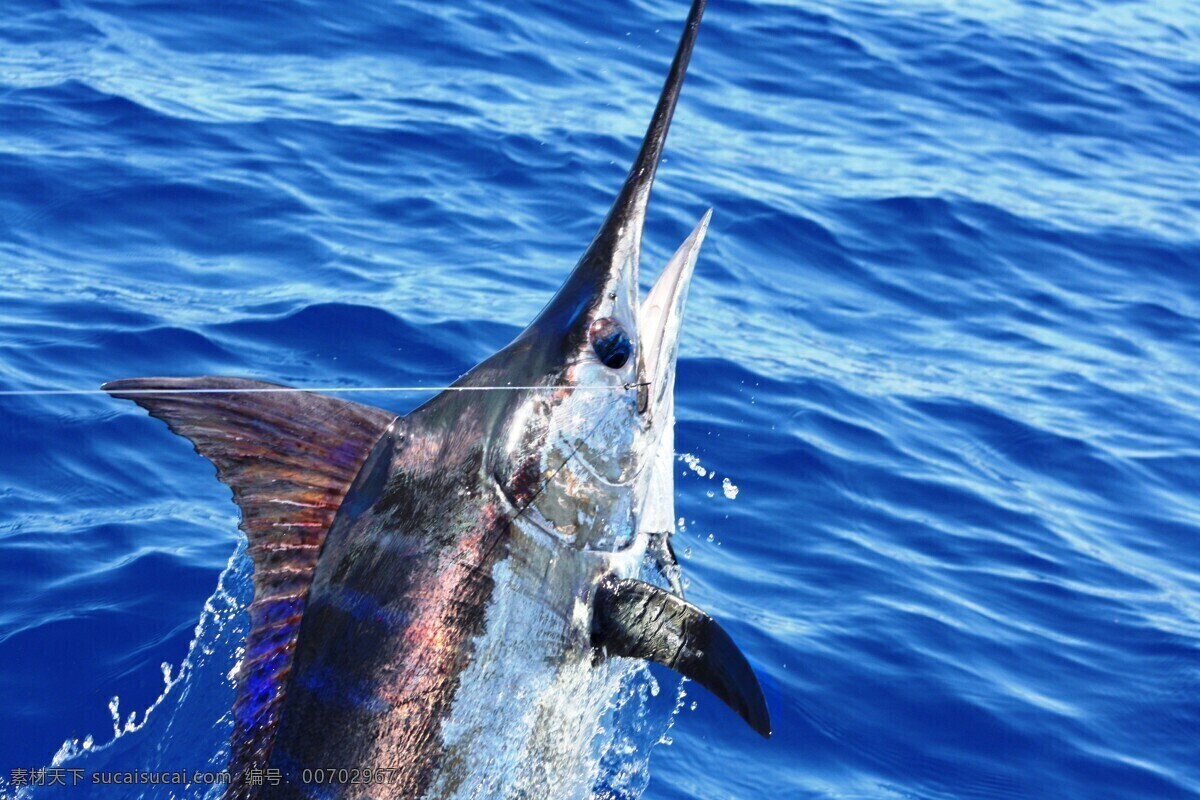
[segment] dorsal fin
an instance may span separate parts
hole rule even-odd
[[[593,608],[592,645],[603,654],[643,659],[664,665],[704,686],[737,713],[762,737],[770,737],[770,720],[765,700],[754,672],[737,646],[719,624],[704,612],[677,596],[655,586],[638,580],[608,578],[597,587]]]
[[[113,381],[101,387],[115,397],[133,400],[187,439],[216,466],[218,476],[231,490],[242,515],[240,526],[248,538],[248,552],[254,565],[254,591],[244,655],[238,671],[230,770],[234,779],[225,796],[239,797],[238,779],[248,767],[264,767],[273,743],[300,622],[322,544],[345,494],[371,450],[397,415],[343,400],[256,381],[208,376],[192,378],[142,378]]]

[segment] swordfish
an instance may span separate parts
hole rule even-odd
[[[638,297],[639,254],[649,195],[705,3],[695,0],[641,150],[611,210],[566,282],[522,334],[407,416],[259,381],[217,377],[124,379],[104,384],[111,396],[136,401],[211,461],[240,509],[255,585],[243,657],[237,669],[226,798],[567,797],[586,780],[584,755],[626,667],[640,659],[665,665],[705,687],[764,737],[770,734],[768,711],[754,671],[719,623],[683,598],[673,550],[674,377],[685,297],[711,213],[705,213],[643,300]]]

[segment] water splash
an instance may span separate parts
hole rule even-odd
[[[65,740],[48,764],[46,770],[82,768],[87,776],[94,772],[156,771],[161,772],[180,769],[218,771],[226,756],[224,749],[230,725],[227,702],[221,707],[219,698],[232,691],[232,669],[228,663],[240,657],[240,648],[229,647],[224,642],[243,638],[249,579],[249,563],[242,540],[220,573],[214,593],[206,600],[187,651],[177,671],[168,663],[162,663],[163,690],[146,709],[122,716],[119,697],[113,697],[108,706],[113,720],[112,737],[98,744],[94,734]],[[85,786],[14,786],[0,782],[0,799],[52,798],[61,793],[78,792]],[[128,797],[161,797],[162,787],[127,786]],[[185,783],[181,797],[194,797],[199,788]],[[219,787],[206,787],[202,793],[219,792]],[[188,735],[177,735],[182,728]]]
[[[700,478],[711,480],[715,479],[718,474],[715,470],[702,464],[700,457],[694,454],[685,452],[676,455],[677,460],[684,463],[690,471]],[[740,490],[738,486],[728,477],[723,477],[721,483],[722,493],[727,500],[735,500]],[[716,493],[709,489],[706,493],[707,498],[716,498]],[[680,517],[679,528],[684,529],[683,520]],[[680,473],[684,476],[688,476],[688,471]]]
[[[726,498],[730,500],[736,499],[740,490],[738,486],[732,483],[732,481],[726,476],[722,481],[722,490]]]

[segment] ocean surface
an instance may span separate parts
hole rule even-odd
[[[642,702],[595,784],[597,798],[1200,798],[1200,5],[1190,0],[851,0],[800,2],[711,1],[659,175],[643,252],[646,285],[707,207],[715,211],[690,296],[677,389],[679,551],[692,600],[724,623],[761,675],[776,732],[763,742],[702,689],[657,671],[641,678]],[[0,20],[0,390],[94,389],[107,379],[151,375],[231,374],[307,387],[443,386],[512,338],[548,300],[595,232],[636,153],[687,9],[684,0],[452,2],[136,2],[132,0],[6,0]],[[22,768],[220,769],[249,581],[233,504],[208,463],[133,404],[99,395],[0,395],[0,796],[15,795]],[[82,787],[32,797],[198,797],[203,789]],[[378,393],[352,398],[403,413],[432,393]]]

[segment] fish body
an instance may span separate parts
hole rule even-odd
[[[636,658],[666,664],[710,689],[764,736],[770,732],[766,706],[750,665],[716,622],[682,598],[669,538],[673,528],[673,393],[676,352],[686,292],[709,221],[707,213],[670,261],[645,300],[637,298],[640,243],[650,189],[705,4],[696,0],[639,156],[605,222],[561,289],[523,333],[439,395],[405,416],[319,395],[227,378],[141,378],[106,383],[107,392],[139,402],[213,461],[241,509],[256,584],[244,657],[238,669],[227,798],[566,797],[587,789],[586,754],[606,702]],[[261,769],[279,770],[278,784],[248,778]]]

